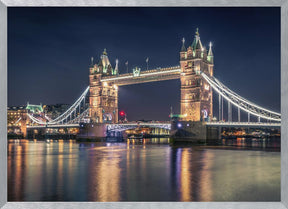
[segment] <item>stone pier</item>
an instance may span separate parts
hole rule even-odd
[[[106,124],[102,123],[94,123],[86,124],[82,123],[84,124],[80,124],[79,134],[77,135],[77,139],[82,140],[88,140],[86,139],[93,140],[103,140],[105,139],[107,135],[106,130]]]
[[[187,142],[203,144],[206,143],[214,143],[218,142],[219,138],[219,132],[218,128],[211,127],[207,127],[204,122],[196,121],[172,121],[171,125],[170,138],[175,142]]]

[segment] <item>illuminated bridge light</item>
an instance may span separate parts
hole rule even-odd
[[[177,68],[175,69],[173,68],[172,70],[168,69],[169,70],[165,69],[158,71],[158,70],[154,72],[150,71],[149,71],[145,73],[145,71],[144,71],[137,77],[143,77],[152,75],[156,75],[168,73],[179,72],[179,74],[181,70],[180,66],[178,66],[174,68]],[[116,77],[101,79],[101,82],[109,81],[120,80],[130,78],[136,78],[132,75],[128,75],[130,76]]]
[[[206,125],[211,126],[216,126],[233,127],[247,127],[245,126],[254,127],[281,127],[281,123],[267,123],[251,122],[206,122]]]
[[[202,77],[209,85],[204,85],[204,89],[208,91],[212,90],[219,94],[223,98],[240,109],[247,113],[258,117],[259,118],[270,120],[276,123],[267,123],[261,122],[256,123],[232,122],[227,123],[207,122],[206,125],[211,126],[253,126],[279,127],[281,124],[281,114],[264,108],[257,105],[240,96],[231,90],[214,77],[206,74],[200,71],[199,66],[196,67]],[[45,118],[41,118],[34,114],[27,114],[33,123],[38,124],[38,126],[27,126],[27,128],[34,128],[47,126],[48,127],[79,127],[80,119],[90,115],[91,111],[86,106],[82,105],[89,94],[89,85],[78,99],[62,114],[53,120],[44,115]],[[179,65],[174,67],[170,67],[145,71],[141,72],[140,76],[135,77],[130,73],[117,76],[113,76],[105,77],[101,80],[104,86],[112,85],[116,90],[124,83],[132,84],[130,82],[138,83],[156,81],[166,79],[175,79],[180,77],[181,69]],[[138,123],[116,124],[112,124],[106,127],[109,130],[124,130],[136,127],[143,126],[167,129],[167,130],[171,129],[171,123]],[[124,116],[127,114],[123,111],[119,111],[119,116]],[[187,113],[177,116],[187,119]],[[179,123],[176,127],[181,128],[183,124]],[[108,83],[111,81],[115,81],[120,80],[116,83]],[[95,101],[92,108],[98,105]],[[184,97],[185,100],[189,100],[188,97]],[[16,121],[17,124],[21,118]]]
[[[80,107],[82,102],[86,100],[85,99],[89,91],[90,87],[88,86],[82,94],[76,101],[76,102],[69,107],[64,113],[55,119],[51,121],[47,122],[46,121],[42,121],[33,116],[34,115],[27,114],[30,119],[34,122],[40,125],[48,125],[59,124],[63,123],[64,120],[66,120],[73,115],[76,110]],[[87,109],[81,114],[89,112],[88,111],[88,109]]]
[[[253,103],[243,98],[222,84],[222,83],[212,76],[212,77],[207,76],[204,72],[200,72],[202,77],[206,80],[213,89],[227,101],[231,103],[245,112],[258,117],[261,118],[274,121],[281,122],[281,114],[273,111],[268,110]]]

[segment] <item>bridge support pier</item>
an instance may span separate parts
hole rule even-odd
[[[181,142],[198,143],[202,144],[207,143],[217,143],[221,136],[221,128],[220,131],[220,135],[219,132],[219,128],[217,127],[207,127],[204,122],[197,121],[199,122],[193,121],[172,121],[170,134],[170,138],[171,138],[173,142]]]
[[[206,132],[207,130],[206,139],[206,144],[218,144],[221,139],[221,127],[210,127],[206,126]]]
[[[91,123],[87,124],[80,124],[79,134],[77,135],[77,139],[81,141],[81,140],[85,140],[100,141],[105,139],[107,135],[106,130],[106,124],[102,123]]]

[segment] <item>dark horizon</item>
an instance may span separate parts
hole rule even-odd
[[[72,104],[88,85],[88,76],[90,60],[92,56],[96,62],[106,47],[111,64],[115,66],[115,59],[119,58],[119,66],[121,74],[126,72],[125,62],[129,61],[129,70],[136,66],[146,69],[146,58],[149,57],[149,69],[179,65],[179,54],[182,43],[181,39],[185,37],[187,46],[192,43],[195,31],[198,26],[202,43],[207,47],[210,41],[213,43],[214,62],[214,75],[228,87],[247,99],[263,107],[280,112],[280,8],[276,7],[250,8],[86,8],[45,8],[8,8],[8,106],[25,105],[28,101],[32,104]],[[176,80],[158,82],[119,87],[119,111],[123,110],[127,113],[129,120],[144,119],[167,120],[171,105],[176,113],[180,111],[180,81]]]

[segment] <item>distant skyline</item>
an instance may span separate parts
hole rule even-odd
[[[8,9],[8,106],[25,105],[28,101],[32,104],[54,104],[59,103],[72,104],[80,95],[89,84],[88,80],[89,66],[92,55],[97,63],[105,47],[111,63],[114,68],[116,58],[119,59],[119,65],[120,73],[126,73],[125,61],[129,61],[129,72],[135,65],[146,71],[146,58],[149,57],[149,69],[179,65],[179,54],[182,44],[181,39],[185,38],[187,46],[192,44],[196,28],[198,27],[202,43],[207,47],[210,41],[213,45],[214,61],[214,75],[228,87],[247,99],[263,107],[280,112],[280,8],[276,7],[232,8],[126,8],[50,8],[46,7],[38,8],[9,8]],[[166,81],[119,87],[119,111],[124,110],[127,114],[129,120],[145,119],[168,120],[171,105],[175,113],[180,113],[180,81],[176,80]],[[213,109],[217,115],[217,98]]]

